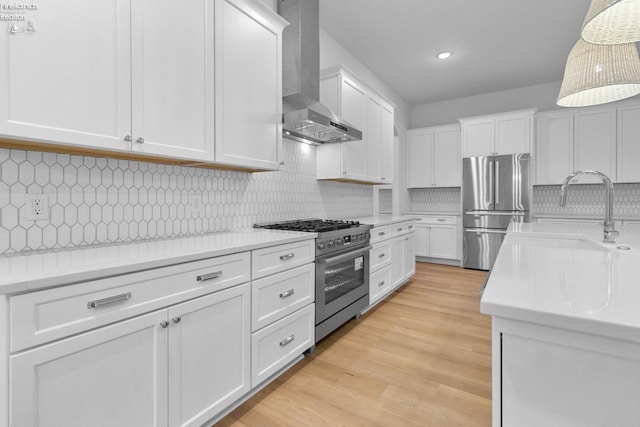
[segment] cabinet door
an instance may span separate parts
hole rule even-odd
[[[599,171],[615,180],[616,175],[616,130],[615,109],[606,109],[575,113],[574,166],[575,170],[591,169]],[[584,175],[576,178],[575,183],[601,183],[599,178]]]
[[[215,138],[216,162],[259,169],[277,169],[281,158],[282,144],[282,83],[281,34],[283,23],[258,11],[256,5],[244,0],[215,0],[215,63],[215,104],[216,126]],[[181,30],[184,24],[175,29]]]
[[[425,224],[421,224],[417,223],[415,227],[415,256],[429,257],[429,226]]]
[[[395,143],[394,130],[394,108],[390,106],[383,104],[381,112],[381,168],[382,182],[386,184],[391,184],[393,181],[395,156],[394,143]]]
[[[404,271],[405,267],[404,254],[404,239],[405,238],[401,237],[390,240],[391,264],[390,271],[391,287],[394,288],[403,282],[405,276]]]
[[[618,127],[617,142],[617,182],[640,182],[640,106],[635,106],[618,108],[617,113],[617,123]]]
[[[367,175],[372,182],[382,182],[382,140],[381,129],[382,107],[381,102],[376,98],[367,96],[367,103],[366,128],[364,132],[364,138],[366,143],[367,159]]]
[[[169,318],[171,323],[169,329],[169,426],[199,426],[250,390],[250,284],[244,284],[169,308]]]
[[[491,155],[495,152],[494,147],[494,123],[493,119],[485,121],[481,121],[463,122],[462,127],[462,137],[463,145],[462,149],[464,157]]]
[[[433,182],[434,186],[439,187],[460,187],[460,169],[461,165],[460,146],[460,131],[458,126],[435,129],[434,133]]]
[[[367,96],[363,89],[349,79],[343,78],[342,82],[341,101],[341,110],[342,118],[349,122],[358,129],[363,130],[363,140],[359,141],[353,141],[341,143],[342,149],[343,172],[346,178],[356,179],[368,181],[367,168],[367,152],[366,141],[368,137],[365,130],[367,105]]]
[[[536,147],[536,184],[543,185],[561,184],[565,178],[573,172],[573,129],[574,125],[573,114],[568,114],[542,116],[537,118]]]
[[[457,259],[457,226],[440,225],[430,225],[430,256],[436,258],[453,259]]]
[[[142,153],[203,161],[213,161],[214,116],[213,103],[213,0],[190,0],[180,3],[180,21],[189,25],[177,25],[175,3],[169,0],[133,0],[132,5],[132,121],[133,150]]]
[[[28,23],[23,21],[2,21],[2,33],[0,47],[0,135],[22,139],[48,141],[67,145],[77,145],[102,149],[129,150],[131,145],[123,139],[131,129],[130,32],[130,0],[99,0],[88,2],[71,2],[63,0],[49,0],[30,15],[36,16],[34,34],[26,31]],[[19,31],[13,35],[8,32],[11,25],[15,25]]]
[[[434,134],[433,129],[422,129],[408,132],[408,146],[407,153],[408,175],[408,188],[412,188],[431,187],[433,183],[433,166],[434,152],[433,148],[434,140]]]
[[[167,330],[159,325],[166,319],[166,310],[161,310],[20,353],[10,357],[10,373],[11,411],[12,426],[166,426],[167,378]]]
[[[404,279],[407,279],[414,275],[416,270],[415,263],[415,235],[416,234],[412,233],[408,235],[403,237],[403,267]]]
[[[530,153],[531,113],[524,115],[506,115],[495,119],[495,154],[500,155],[522,153]]]

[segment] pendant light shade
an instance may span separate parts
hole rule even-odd
[[[616,44],[640,41],[640,0],[592,0],[584,21],[581,35],[584,40],[591,43],[602,44]]]
[[[564,107],[580,107],[601,104],[616,101],[636,95],[640,93],[640,61],[635,43],[608,45],[591,44],[579,39],[568,56],[563,80],[557,104]]]

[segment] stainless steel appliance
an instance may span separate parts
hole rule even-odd
[[[362,132],[323,105],[319,103],[320,81],[319,4],[318,0],[278,0],[278,13],[290,23],[283,31],[283,67],[283,133],[285,137],[314,145],[330,142],[342,142],[362,139]]]
[[[315,323],[315,343],[320,340],[353,317],[358,318],[363,309],[368,305],[369,277],[370,225],[361,224],[356,221],[347,221],[308,219],[255,225],[254,227],[318,233],[316,244]]]
[[[473,269],[490,270],[494,262],[510,221],[528,222],[531,196],[531,188],[529,184],[529,154],[514,154],[516,155],[483,156],[463,158],[463,180],[462,185],[463,213],[463,267]]]

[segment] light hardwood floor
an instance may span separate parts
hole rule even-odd
[[[417,263],[417,271],[412,280],[358,320],[351,320],[318,344],[315,354],[308,356],[217,424],[217,426],[386,426],[439,426],[491,426],[491,317],[480,314],[478,293],[487,273],[442,265]]]

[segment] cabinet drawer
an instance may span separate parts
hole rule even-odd
[[[457,224],[457,217],[453,216],[446,216],[440,217],[432,216],[434,217],[428,216],[430,217],[422,217],[418,220],[418,224],[450,224],[454,225]]]
[[[382,226],[371,229],[370,234],[370,242],[372,243],[386,239],[390,238],[392,234],[392,230],[391,226],[387,225],[386,226]]]
[[[391,288],[391,276],[390,274],[391,268],[392,267],[388,266],[370,275],[369,305],[373,304],[382,298],[388,293]]]
[[[370,273],[385,266],[391,264],[390,243],[388,242],[383,242],[373,245],[373,246],[370,252]]]
[[[315,298],[315,264],[310,264],[273,275],[265,278],[253,281],[252,286],[252,331],[255,331],[313,302]]]
[[[406,222],[398,223],[391,226],[392,235],[395,236],[407,233],[413,231],[414,231],[414,226],[413,221],[408,221]]]
[[[230,287],[250,280],[250,256],[249,252],[235,254],[129,274],[16,296],[10,299],[11,352],[15,352],[30,347],[94,328],[202,295]]]
[[[265,248],[252,251],[252,279],[260,278],[268,275],[273,274],[314,261],[315,257],[315,240],[307,240],[305,241],[292,243]]]
[[[260,330],[252,335],[252,387],[255,387],[275,373],[313,345],[315,340],[314,330],[315,318],[314,312],[315,304],[310,304],[302,309]]]

